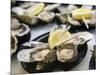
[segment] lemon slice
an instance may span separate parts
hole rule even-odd
[[[27,15],[31,17],[32,16],[36,16],[42,12],[45,6],[45,4],[44,3],[40,3],[36,5],[30,13],[29,11]]]
[[[77,20],[82,20],[82,16],[83,17],[86,19],[91,18],[91,12],[93,12],[89,9],[81,8],[77,9],[76,9],[72,11],[72,17]]]
[[[49,35],[48,42],[51,49],[52,49],[56,46],[61,42],[65,40],[66,38],[70,37],[70,33],[65,29],[56,29],[58,30],[51,31]]]

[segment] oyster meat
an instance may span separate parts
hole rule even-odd
[[[53,12],[45,11],[39,14],[39,18],[43,21],[48,23],[49,22],[50,22],[54,19],[55,15]]]
[[[78,53],[77,48],[77,46],[73,43],[66,43],[68,44],[63,44],[57,49],[57,53],[56,51],[58,61],[63,62],[72,62],[76,60],[77,58]]]
[[[24,49],[18,52],[17,57],[18,61],[23,62],[34,62],[43,60],[44,57],[48,54],[50,50],[47,44],[44,44],[44,46],[41,46],[29,49]]]

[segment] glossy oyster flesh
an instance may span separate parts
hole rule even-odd
[[[40,61],[46,56],[49,51],[48,45],[46,44],[42,44],[44,45],[41,45],[38,47],[28,49],[24,49],[19,52],[17,56],[18,60],[22,62],[31,62]]]
[[[77,49],[79,45],[83,45],[84,44],[93,38],[93,35],[87,32],[77,32],[79,33],[72,34],[71,37],[69,37],[63,41],[58,44],[57,47],[57,59],[61,62],[72,62],[76,60],[77,59],[78,51],[77,50],[79,49]]]
[[[36,71],[42,71],[47,69],[45,68],[52,66],[47,64],[53,63],[56,59],[56,51],[54,50],[49,49],[48,45],[46,44],[43,45],[38,47],[37,47],[29,49],[25,49],[20,51],[17,56],[18,61],[28,63],[32,62],[33,63],[37,63],[34,68]]]
[[[49,22],[50,22],[54,19],[55,15],[55,13],[47,11],[45,11],[39,14],[39,18],[43,21],[48,23]]]
[[[58,61],[63,62],[72,62],[76,60],[78,55],[77,47],[78,46],[74,45],[74,43],[66,43],[68,44],[64,44],[59,47],[57,51],[57,57]]]

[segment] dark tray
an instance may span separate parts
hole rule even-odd
[[[52,66],[43,71],[39,72],[35,70],[34,71],[35,65],[37,63],[31,63],[21,62],[21,64],[26,71],[30,73],[38,73],[49,72],[62,71],[67,71],[73,68],[79,64],[84,58],[87,52],[87,43],[83,44],[85,45],[79,45],[78,50],[78,56],[77,60],[71,63],[66,63],[68,64],[62,63],[57,62],[57,61],[52,64]],[[32,41],[38,41],[45,42],[45,44],[48,40],[49,33],[45,33],[45,34],[39,36]]]

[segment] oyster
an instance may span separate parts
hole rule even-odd
[[[11,35],[11,55],[16,52],[17,48],[17,44],[18,42],[17,38],[13,35]]]
[[[23,15],[25,11],[26,10],[20,7],[13,7],[11,10],[12,13],[18,16],[21,15]]]
[[[77,46],[73,43],[67,43],[60,45],[61,46],[57,49],[57,53],[56,51],[58,61],[63,62],[72,62],[76,60],[77,58],[78,53],[77,48]]]
[[[44,44],[44,45],[37,47],[29,49],[24,49],[18,52],[17,57],[18,61],[23,62],[32,62],[44,60],[42,59],[48,54],[50,50],[47,44]]]
[[[74,5],[67,5],[69,6],[64,6],[58,7],[58,9],[61,13],[66,14],[71,14],[72,10],[79,8],[78,7]]]
[[[25,42],[30,40],[30,36],[32,35],[30,34],[30,28],[27,25],[24,24],[19,24],[19,23],[18,24],[12,24],[12,26],[11,26],[11,34],[15,35],[18,40],[18,44],[21,44]],[[19,25],[18,25],[19,24]]]
[[[22,21],[30,25],[33,25],[37,23],[38,22],[38,18],[37,15],[40,14],[44,7],[44,4],[42,3],[37,4],[39,3],[36,4],[26,9],[27,10],[23,13],[25,14],[20,15],[18,18]]]
[[[49,22],[50,22],[54,19],[55,15],[53,12],[45,11],[39,14],[39,18],[43,21],[48,23]]]
[[[19,51],[17,57],[18,61],[23,62],[29,63],[32,62],[33,63],[37,63],[34,69],[37,71],[42,71],[46,69],[48,67],[50,67],[50,65],[47,65],[53,63],[56,59],[56,51],[55,50],[51,50],[48,45],[49,44],[41,43],[41,45],[34,48],[28,49],[26,49]]]
[[[78,33],[70,35],[72,36],[66,39],[64,40],[66,41],[64,41],[58,45],[57,46],[58,50],[57,48],[57,54],[56,52],[57,56],[58,61],[63,62],[72,62],[76,60],[78,55],[78,53],[77,49],[79,45],[83,45],[84,44],[93,38],[93,35],[87,32],[80,32]]]

